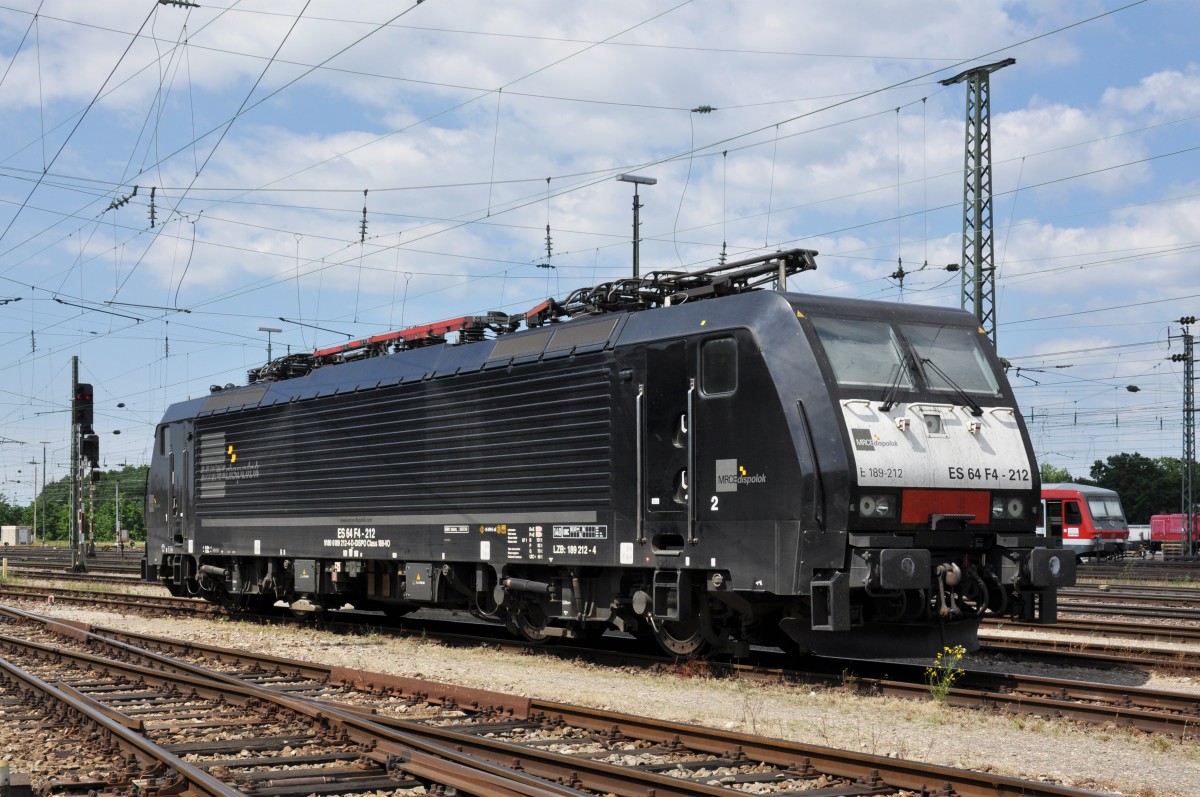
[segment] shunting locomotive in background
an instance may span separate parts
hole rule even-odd
[[[250,384],[171,406],[157,429],[148,490],[146,579],[232,606],[262,608],[282,602],[303,613],[345,605],[400,614],[427,607],[468,610],[534,640],[588,636],[613,628],[653,638],[670,652],[690,656],[707,649],[742,652],[751,644],[855,655],[925,654],[955,642],[975,648],[978,619],[987,612],[1052,622],[1057,587],[1074,583],[1074,557],[1036,537],[1040,483],[1025,425],[990,344],[969,314],[956,310],[785,293],[787,276],[816,267],[812,250],[792,250],[687,274],[662,272],[576,291],[561,303],[549,300],[523,316],[465,317],[274,361],[250,373]]]

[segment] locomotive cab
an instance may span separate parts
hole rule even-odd
[[[811,586],[811,623],[808,630],[790,622],[791,632],[812,640],[812,632],[846,630],[862,624],[882,629],[928,617],[939,623],[930,633],[974,648],[977,620],[987,612],[1050,623],[1056,620],[1055,588],[1074,583],[1075,561],[1071,553],[1043,548],[1035,533],[1040,511],[1038,473],[1024,424],[986,336],[966,313],[929,308],[869,304],[817,300],[794,302],[826,377],[829,399],[847,457],[844,499],[848,568],[815,573]]]

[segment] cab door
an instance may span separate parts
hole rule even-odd
[[[168,485],[167,516],[168,529],[173,543],[180,544],[193,538],[191,526],[193,517],[192,504],[192,473],[190,443],[192,438],[191,423],[173,423],[167,430],[167,452],[170,480]]]
[[[1062,536],[1071,539],[1084,539],[1089,536],[1084,533],[1083,524],[1083,515],[1078,500],[1065,500],[1061,503],[1063,508],[1062,517]]]
[[[738,385],[738,341],[733,334],[726,334],[701,340],[698,344],[698,376],[693,397],[693,417],[696,429],[693,445],[696,477],[695,519],[702,524],[730,518],[734,514],[738,496],[737,481],[747,463],[744,456],[740,462],[737,458],[740,450],[739,439],[747,419],[738,417],[735,404]]]
[[[688,345],[684,340],[648,345],[645,354],[645,376],[639,432],[642,448],[641,499],[647,533],[655,550],[681,550],[692,534],[690,503],[692,438],[691,429],[691,402],[695,387],[688,368]]]

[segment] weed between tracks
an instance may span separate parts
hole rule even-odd
[[[946,704],[949,693],[954,684],[964,673],[961,663],[966,653],[965,648],[960,644],[952,647],[946,646],[937,655],[933,664],[924,672],[931,694],[935,701],[941,704]]]

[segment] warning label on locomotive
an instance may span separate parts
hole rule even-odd
[[[545,552],[543,542],[543,527],[539,525],[525,527],[523,532],[512,531],[508,536],[507,557],[511,560],[527,559],[532,560],[540,560],[545,558]]]
[[[577,524],[575,525],[553,525],[552,530],[553,539],[608,539],[607,525],[595,525]]]

